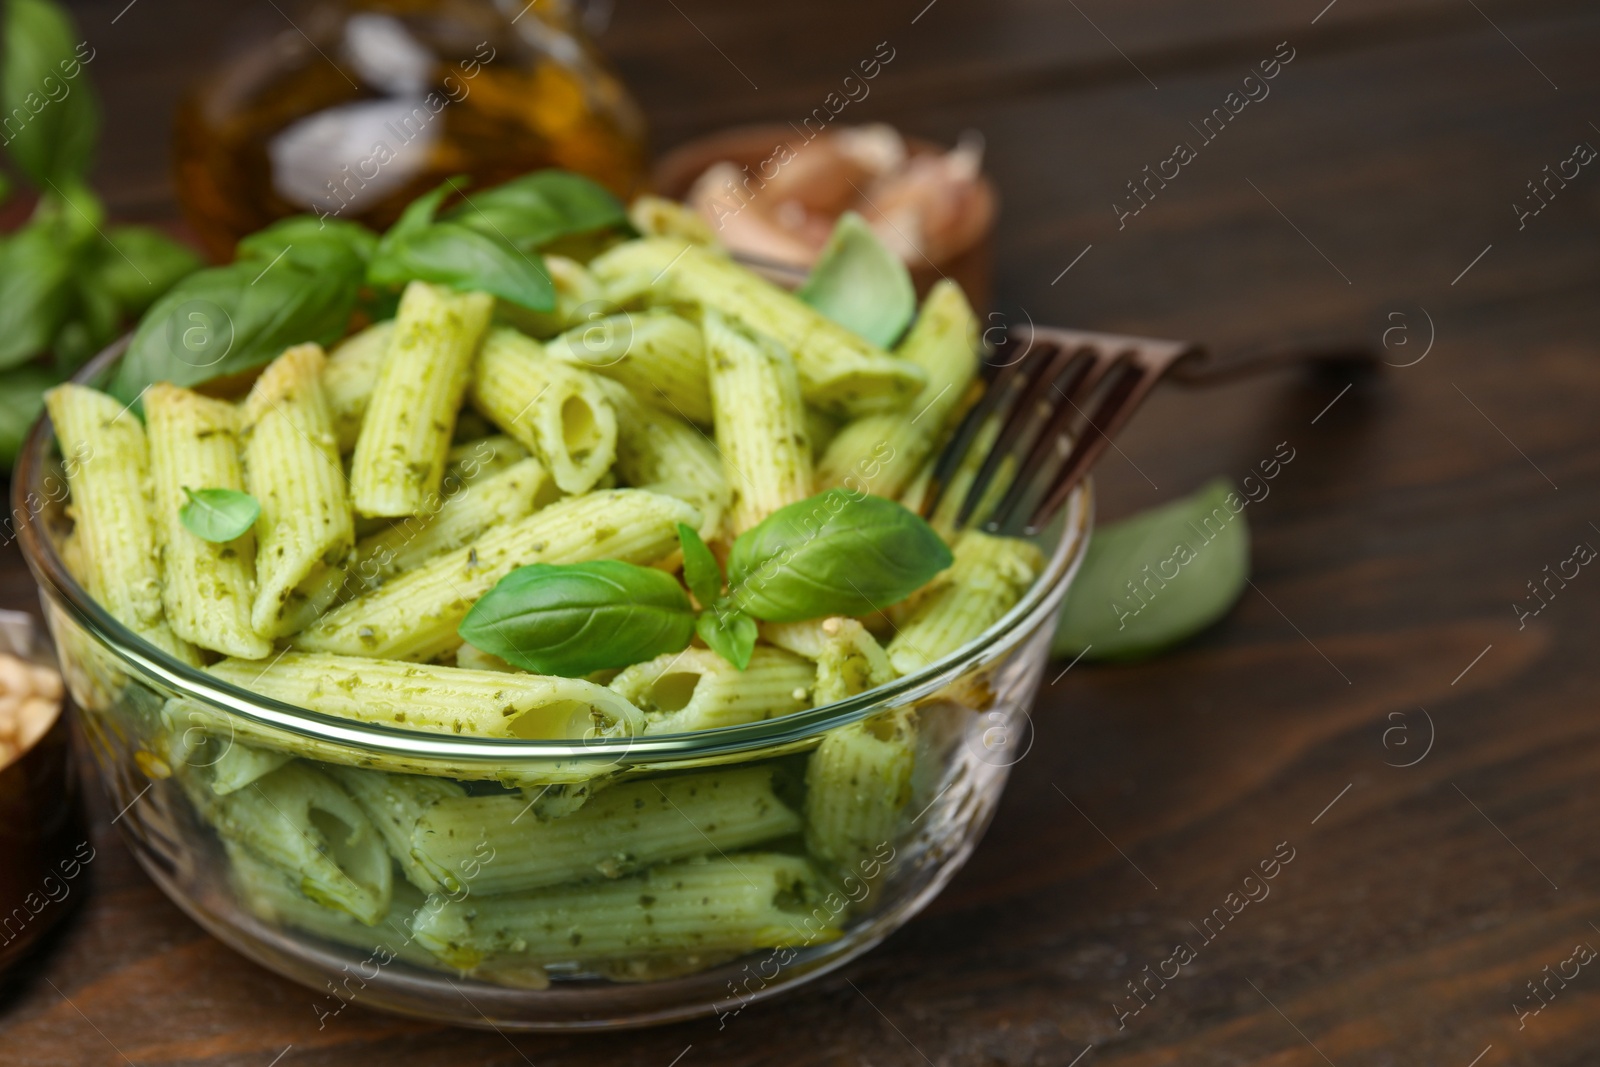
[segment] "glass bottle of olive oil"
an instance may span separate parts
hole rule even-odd
[[[297,7],[286,2],[255,14],[271,17],[244,30],[243,44],[191,90],[179,110],[176,137],[176,178],[183,209],[213,256],[228,258],[237,239],[283,216],[307,212],[386,228],[412,198],[454,175],[467,174],[478,189],[547,166],[587,173],[624,198],[640,189],[646,162],[644,126],[638,107],[586,38],[568,0],[318,0]]]

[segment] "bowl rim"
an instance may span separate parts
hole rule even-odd
[[[1058,520],[1062,531],[1043,573],[1008,612],[972,641],[915,673],[841,701],[751,723],[700,731],[566,740],[467,737],[365,723],[313,711],[235,686],[164,652],[115,619],[72,577],[45,527],[43,506],[25,506],[38,499],[55,435],[46,410],[29,429],[12,476],[12,517],[19,520],[18,537],[25,559],[43,593],[65,607],[73,619],[135,673],[187,698],[196,698],[254,724],[342,748],[376,751],[390,757],[476,764],[558,760],[582,765],[669,762],[725,756],[795,744],[885,709],[914,703],[1007,652],[1057,610],[1087,551],[1093,519],[1093,491],[1089,479],[1076,486]],[[73,383],[93,386],[116,363],[131,343],[131,333],[110,344],[70,378]]]

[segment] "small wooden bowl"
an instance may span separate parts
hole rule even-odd
[[[73,758],[69,724],[64,706],[51,727],[33,746],[0,768],[0,976],[28,955],[50,931],[72,912],[86,891],[87,867],[94,857],[83,819],[80,781]],[[28,616],[3,611],[0,628],[0,651],[55,668],[55,661]]]
[[[788,144],[796,152],[803,150],[804,138],[788,125],[771,124],[736,127],[686,142],[662,156],[653,169],[652,182],[657,194],[682,201],[699,176],[717,162],[728,161],[737,166],[755,167],[772,156],[778,146]],[[979,175],[977,209],[971,212],[956,243],[958,253],[932,265],[925,260],[907,264],[919,295],[924,294],[937,280],[946,276],[961,285],[973,307],[980,311],[988,305],[992,272],[993,231],[997,210],[997,194],[987,177]],[[945,148],[929,140],[907,137],[907,150],[913,155],[946,152]]]

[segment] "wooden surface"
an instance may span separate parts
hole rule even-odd
[[[1101,467],[1103,516],[1164,501],[1219,473],[1241,477],[1285,440],[1297,455],[1248,514],[1255,536],[1253,587],[1225,623],[1177,654],[1140,667],[1076,667],[1041,693],[1034,742],[974,860],[927,912],[847,972],[737,1018],[613,1036],[552,1039],[454,1031],[350,1010],[319,1032],[310,994],[243,961],[194,927],[141,876],[99,815],[92,890],[75,922],[0,1015],[0,1063],[52,1065],[613,1064],[1132,1065],[1578,1065],[1600,1051],[1600,972],[1588,967],[1520,1030],[1512,1003],[1584,941],[1600,945],[1600,721],[1596,715],[1600,575],[1584,571],[1522,630],[1511,607],[1580,540],[1599,545],[1600,173],[1592,164],[1520,232],[1510,204],[1581,140],[1600,145],[1596,63],[1600,16],[1586,3],[1464,0],[1255,0],[1061,0],[749,3],[621,0],[602,41],[640,93],[662,146],[733,121],[799,118],[884,39],[897,51],[867,100],[845,112],[941,139],[981,129],[1003,200],[997,288],[1004,317],[1203,340],[1225,350],[1303,338],[1388,338],[1395,368],[1368,385],[1284,377],[1206,394],[1161,393]],[[165,115],[184,77],[207,57],[225,6],[175,0],[112,1],[78,4],[109,113],[101,183],[123,218],[170,216]],[[1296,57],[1227,130],[1120,231],[1111,204],[1284,39]],[[1283,841],[1295,859],[1209,944],[1192,929]],[[1126,984],[1188,939],[1198,956],[1120,1028]],[[5,606],[30,605],[31,586],[9,548],[0,575]]]

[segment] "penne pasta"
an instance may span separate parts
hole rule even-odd
[[[194,665],[200,661],[192,646],[174,633],[165,616],[156,532],[148,493],[149,451],[145,430],[132,411],[109,396],[84,386],[68,383],[46,392],[46,405],[66,466],[75,524],[74,554],[77,569],[90,595],[118,621],[157,648]]]
[[[366,964],[375,968],[397,958],[415,966],[436,967],[438,960],[414,941],[411,931],[412,920],[429,905],[424,896],[404,882],[393,884],[390,909],[371,927],[342,910],[327,907],[302,893],[296,880],[281,870],[256,858],[248,849],[225,842],[231,870],[231,884],[241,900],[258,919],[296,928],[337,944],[348,945],[370,954]],[[365,983],[359,973],[346,976],[343,981],[361,983],[347,993],[352,997]]]
[[[449,491],[451,486],[467,484],[479,478],[491,476],[530,456],[528,450],[509,435],[493,434],[488,436],[465,441],[453,446],[448,454],[442,490]]]
[[[642,955],[740,953],[756,949],[825,943],[840,936],[832,916],[815,904],[824,894],[813,867],[801,856],[751,853],[660,866],[642,875],[593,886],[560,887],[513,896],[471,899],[422,912],[412,926],[416,941],[450,965],[468,970],[494,958],[507,957],[535,962],[594,961]],[[812,910],[828,916],[818,921]]]
[[[331,655],[289,652],[267,665],[233,659],[220,661],[208,669],[220,679],[298,707],[352,721],[429,732],[487,738],[551,739],[620,736],[638,733],[646,726],[641,712],[616,692],[582,679],[466,670],[460,668]]]
[[[911,798],[916,728],[910,715],[902,709],[828,732],[807,764],[805,813],[807,847],[814,856],[839,868],[854,870],[862,860],[896,840],[896,826],[901,812]]]
[[[684,732],[730,726],[785,715],[811,706],[811,693],[817,670],[803,658],[779,649],[757,646],[743,672],[709,649],[691,648],[625,668],[609,686],[643,711],[651,734]]]
[[[542,463],[530,457],[503,471],[459,488],[429,515],[404,519],[358,542],[348,570],[354,578],[370,589],[392,576],[415,567],[433,557],[468,544],[493,527],[521,519],[554,498],[555,489]]]
[[[302,628],[335,597],[343,578],[340,570],[353,544],[354,527],[346,486],[320,378],[325,359],[320,346],[312,344],[290,348],[264,370],[245,399],[243,414],[245,484],[262,508],[257,522],[256,597],[252,609],[252,626],[262,638],[277,638]]]
[[[321,378],[341,452],[348,453],[354,449],[388,344],[393,335],[395,323],[392,319],[378,322],[342,341],[329,355]]]
[[[224,746],[229,738],[255,748],[318,762],[328,766],[348,766],[394,774],[439,777],[537,789],[554,784],[577,786],[613,772],[613,768],[555,759],[447,760],[430,755],[380,751],[325,741],[235,715],[195,698],[174,698],[160,712],[161,723],[188,725],[168,728],[169,743],[196,736]],[[232,661],[242,667],[232,684],[252,686],[264,665],[260,662]],[[189,760],[194,765],[205,761],[189,756],[189,746],[180,745],[166,762],[174,766]],[[254,675],[242,669],[251,666],[258,668]]]
[[[371,927],[388,912],[392,888],[392,866],[375,829],[352,799],[334,781],[298,761],[282,767],[244,789],[218,799],[212,811],[213,824],[224,839],[247,850],[297,883],[302,893],[316,903],[342,911]]]
[[[211,791],[219,795],[226,795],[244,788],[272,773],[293,759],[292,754],[250,746],[231,738],[218,738],[217,742],[222,750],[208,766]]]
[[[860,621],[845,616],[791,623],[766,623],[761,628],[762,636],[775,645],[812,660],[817,667],[812,701],[817,707],[836,702],[888,683],[897,676],[886,653]]]
[[[492,329],[476,359],[471,385],[471,401],[484,415],[542,459],[562,491],[578,495],[593,488],[615,460],[617,429],[615,415],[602,393],[599,381],[587,372],[547,357],[539,343],[509,328]]]
[[[636,313],[624,313],[584,323],[546,343],[545,352],[551,358],[590,370],[627,387],[633,393],[687,420],[709,427],[712,415],[705,344],[699,326],[667,310]]]
[[[408,871],[422,869],[414,884],[430,892],[499,895],[571,882],[613,879],[659,862],[733,850],[799,833],[801,818],[774,795],[770,766],[716,770],[612,786],[563,817],[542,821],[530,813],[530,802],[519,794],[438,796],[415,807],[414,817],[403,799],[391,809],[411,816],[408,828],[396,828],[390,845]]]
[[[680,238],[695,244],[713,248],[719,247],[719,243],[710,225],[699,212],[679,202],[651,195],[642,195],[635,198],[628,207],[628,217],[635,229],[645,236]]]
[[[376,771],[345,767],[330,767],[326,771],[341,784],[361,808],[376,829],[409,884],[427,892],[438,892],[443,886],[412,853],[418,821],[437,801],[465,799],[467,793],[459,784],[443,779],[418,775],[391,775]]]
[[[463,643],[455,652],[455,666],[469,669],[495,671],[506,673],[519,673],[522,669],[513,666],[501,658],[467,643]]]
[[[1034,545],[1018,539],[999,537],[968,529],[959,536],[953,547],[954,563],[912,606],[909,615],[887,647],[891,664],[904,676],[931,665],[979,636],[1014,606],[1042,571],[1046,559]]]
[[[456,648],[462,641],[455,630],[475,602],[513,569],[532,563],[572,563],[606,558],[648,564],[670,555],[678,548],[677,523],[699,524],[699,512],[683,501],[654,492],[628,489],[602,491],[560,501],[519,520],[490,530],[471,546],[450,551],[388,581],[384,586],[335,609],[294,639],[295,647],[304,650],[393,659],[428,660]]]
[[[471,374],[474,356],[494,308],[493,298],[483,293],[458,294],[424,282],[412,281],[402,295],[393,330],[381,362],[351,463],[350,484],[354,509],[363,515],[396,517],[424,513],[429,499],[438,495],[457,414]]]
[[[730,518],[733,535],[746,531],[778,509],[812,495],[812,460],[798,378],[788,353],[764,339],[753,337],[714,310],[706,310],[704,326],[709,360],[717,446],[722,455],[724,474],[731,491]]]
[[[666,298],[719,311],[753,331],[772,337],[792,353],[806,401],[837,414],[854,415],[905,408],[927,383],[923,370],[889,354],[718,252],[673,238],[649,238],[621,244],[592,261],[590,270],[615,301],[621,301],[638,292],[666,293]]]
[[[697,508],[702,517],[698,532],[707,542],[720,537],[729,502],[729,491],[723,471],[723,460],[712,440],[700,428],[642,401],[625,387],[613,381],[604,382],[604,393],[617,415],[618,431],[616,469],[627,485],[683,499]]]
[[[175,634],[190,643],[232,656],[261,659],[272,652],[272,643],[254,630],[252,620],[255,591],[255,537],[252,530],[225,544],[204,540],[185,527],[180,516],[187,501],[185,490],[222,489],[244,492],[245,482],[239,459],[240,412],[232,404],[159,382],[146,391],[144,403],[149,444],[156,527],[162,547],[163,595],[166,616]]]
[[[898,412],[866,415],[842,427],[818,464],[817,486],[820,490],[840,485],[890,498],[899,497],[944,437],[953,413],[959,409],[977,372],[978,323],[958,285],[946,279],[936,284],[925,299],[920,314],[896,354],[927,372],[927,384],[909,408]]]

